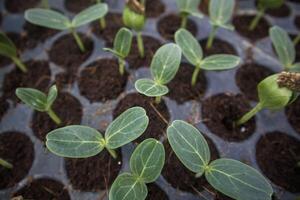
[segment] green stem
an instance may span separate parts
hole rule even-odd
[[[115,150],[107,148],[106,148],[110,155],[115,159],[117,158],[117,154]]]
[[[196,66],[194,71],[192,77],[191,85],[194,86],[196,84],[198,75],[199,73],[201,68],[199,67],[201,66]]]
[[[77,43],[77,44],[79,47],[81,51],[81,52],[85,52],[85,48],[83,43],[76,31],[75,31],[72,27],[71,32],[75,39]]]
[[[61,124],[61,120],[52,109],[51,107],[47,112],[50,117],[57,125]]]
[[[254,108],[247,113],[241,118],[238,120],[236,124],[239,125],[243,124],[250,120],[253,116],[263,108],[261,104],[262,103],[258,103]]]
[[[206,49],[210,49],[213,43],[215,36],[215,35],[217,31],[217,26],[212,26],[212,29],[209,35],[209,37],[206,44]]]
[[[186,28],[187,24],[188,15],[186,14],[181,14],[181,28]]]
[[[106,22],[105,17],[102,17],[102,19],[101,17],[99,21],[100,25],[100,29],[103,30],[106,28]]]
[[[300,32],[297,37],[293,40],[294,45],[296,46],[300,41]]]
[[[125,69],[125,60],[122,58],[120,58],[118,59],[119,63],[119,71],[121,75],[124,75]]]
[[[26,73],[28,71],[26,67],[20,59],[16,57],[11,57],[11,58],[16,65],[22,72]]]
[[[158,104],[161,102],[161,98],[163,98],[161,96],[157,96],[156,98],[155,96],[155,103]]]
[[[50,8],[48,0],[42,0],[42,7],[48,9]]]
[[[256,27],[263,15],[264,15],[265,9],[261,8],[263,9],[260,9],[255,17],[252,21],[248,29],[251,31],[253,31]]]
[[[145,53],[144,52],[144,47],[142,35],[142,32],[138,31],[140,32],[137,32],[137,39],[138,47],[141,58],[144,58]]]
[[[11,169],[13,168],[13,165],[3,159],[0,158],[0,165],[6,168]]]

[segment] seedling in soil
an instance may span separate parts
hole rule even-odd
[[[125,28],[121,28],[118,32],[114,40],[114,42],[113,49],[107,48],[105,48],[103,49],[112,53],[118,58],[119,64],[119,71],[121,75],[123,75],[125,70],[125,60],[128,55],[129,55],[131,47],[132,41],[132,33],[129,29]]]
[[[70,20],[65,16],[58,12],[52,10],[36,8],[27,10],[25,13],[25,19],[31,23],[41,26],[54,29],[61,30],[69,30],[74,37],[81,51],[84,52],[85,50],[84,44],[76,31],[76,28],[89,23],[95,20],[102,18],[108,12],[108,8],[107,4],[103,3],[98,3],[84,10],[78,14],[71,20]]]
[[[223,158],[212,161],[209,147],[205,139],[197,129],[184,121],[176,120],[168,127],[167,132],[168,141],[176,155],[186,168],[195,173],[197,178],[204,175],[209,184],[218,191],[234,199],[243,200],[271,200],[271,196],[273,192],[271,185],[268,182],[257,170],[243,163],[236,160]]]
[[[14,43],[2,32],[0,32],[0,55],[10,58],[22,72],[27,72],[27,68],[26,67],[19,58],[18,56],[17,49]]]
[[[181,60],[181,51],[179,46],[175,44],[170,43],[163,46],[158,49],[155,54],[151,63],[150,69],[153,79],[140,79],[135,82],[135,87],[138,92],[145,95],[149,97],[156,97],[156,103],[160,103],[161,97],[169,92],[169,88],[165,85],[170,82],[175,76],[179,68]]]
[[[184,29],[179,29],[175,34],[175,40],[176,42],[180,47],[183,53],[186,58],[191,64],[195,66],[195,69],[192,78],[191,83],[193,87],[196,84],[198,75],[201,69],[208,70],[224,70],[233,68],[237,66],[240,62],[240,58],[234,55],[222,54],[213,55],[205,58],[203,58],[203,51],[200,45],[196,39],[191,33]]]
[[[74,125],[68,126],[54,130],[47,134],[46,139],[46,145],[49,150],[53,153],[59,156],[73,158],[84,158],[93,156],[98,154],[105,148],[110,153],[113,158],[117,157],[116,149],[134,140],[140,136],[146,129],[148,125],[149,120],[144,109],[140,107],[134,107],[129,109],[124,112],[113,121],[108,127],[105,133],[105,137],[103,138],[102,134],[95,129],[85,126],[78,125]]]
[[[146,199],[147,195],[147,188],[146,184],[154,182],[159,176],[163,167],[165,160],[165,151],[163,145],[158,141],[154,139],[150,138],[145,140],[137,146],[130,159],[130,168],[131,172],[123,173],[117,177],[112,186],[109,193],[109,200],[142,200]]]
[[[14,166],[5,160],[1,158],[0,159],[0,166],[3,166],[5,168],[10,169],[14,168],[12,167]]]
[[[194,16],[200,18],[204,17],[203,16],[199,11],[198,8],[201,1],[202,0],[176,0],[176,3],[180,13],[181,19],[181,28],[186,28],[187,24],[188,17],[190,16]]]
[[[50,117],[57,125],[61,124],[61,120],[52,109],[52,106],[57,97],[57,89],[56,84],[49,89],[48,95],[38,90],[31,88],[17,88],[16,91],[16,96],[24,103],[35,110],[39,111],[40,112],[46,112]]]

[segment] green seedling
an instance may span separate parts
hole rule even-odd
[[[109,200],[145,200],[148,192],[146,184],[154,182],[159,176],[163,167],[165,160],[165,151],[163,145],[158,141],[154,139],[150,138],[145,140],[137,146],[130,159],[130,173],[123,173],[117,177],[112,186],[109,193]]]
[[[253,31],[257,26],[257,25],[262,17],[264,16],[266,10],[269,9],[274,9],[278,8],[282,6],[284,2],[284,0],[258,0],[258,6],[257,4],[258,11],[255,17],[251,22],[248,29],[251,31]]]
[[[106,23],[105,16],[104,16],[102,17],[101,17],[99,21],[100,27],[100,29],[104,30],[106,27]],[[96,1],[98,4],[103,2],[101,1],[103,0],[96,0]]]
[[[199,11],[198,8],[201,1],[202,0],[176,0],[176,3],[180,13],[181,19],[181,28],[186,28],[187,24],[188,17],[190,16],[194,16],[200,18],[204,17],[203,16]]]
[[[144,109],[140,107],[134,107],[129,109],[124,112],[113,121],[108,127],[105,133],[104,139],[100,132],[95,129],[86,126],[74,125],[68,126],[54,130],[47,134],[46,139],[46,145],[49,150],[53,153],[59,156],[71,158],[84,158],[93,156],[98,154],[105,148],[110,153],[113,158],[117,157],[116,149],[134,140],[140,136],[146,129],[148,125],[149,120]]]
[[[16,96],[24,103],[33,109],[38,111],[41,112],[46,112],[50,117],[57,125],[61,124],[61,120],[52,109],[52,106],[57,97],[57,89],[56,85],[55,85],[50,88],[48,95],[38,90],[30,88],[17,88],[16,91]]]
[[[19,60],[17,49],[14,43],[2,32],[0,32],[0,55],[10,58],[22,72],[27,72],[27,68],[26,67],[20,59]]]
[[[255,169],[243,163],[236,160],[223,158],[211,161],[211,156],[209,147],[203,135],[193,126],[183,121],[176,120],[168,127],[167,132],[168,141],[176,155],[186,168],[195,173],[197,178],[204,175],[209,184],[218,191],[234,199],[241,200],[271,200],[271,196],[273,192],[272,188],[268,181]]]
[[[209,56],[205,58],[203,58],[203,51],[200,45],[196,39],[191,33],[184,29],[179,29],[175,34],[175,40],[176,42],[180,47],[183,53],[186,58],[191,64],[195,66],[195,69],[192,78],[191,83],[193,87],[196,84],[198,75],[201,69],[208,70],[224,70],[233,68],[237,66],[240,62],[240,58],[234,55],[220,54]]]
[[[161,97],[169,92],[169,88],[165,85],[170,82],[175,76],[179,68],[181,60],[181,51],[179,46],[175,44],[170,43],[163,46],[158,49],[155,54],[151,63],[150,69],[151,71],[152,79],[140,79],[135,82],[135,87],[138,92],[145,95],[149,97],[156,97],[156,103],[160,103]]]
[[[61,30],[69,30],[74,37],[81,51],[84,52],[85,50],[84,44],[75,29],[79,27],[101,18],[108,12],[108,8],[107,4],[103,3],[99,3],[84,10],[78,14],[71,20],[70,20],[65,16],[58,12],[52,10],[36,8],[27,10],[25,13],[25,19],[31,23],[41,26],[54,29]]]
[[[0,166],[3,166],[4,168],[11,169],[13,168],[13,165],[5,160],[1,158],[0,159]]]
[[[125,28],[121,28],[118,32],[114,40],[114,42],[113,49],[107,48],[105,48],[103,49],[112,53],[118,58],[119,64],[119,71],[121,75],[123,75],[125,70],[125,60],[128,55],[129,55],[132,43],[132,33],[129,29]]]

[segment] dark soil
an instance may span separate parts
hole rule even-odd
[[[108,191],[111,185],[118,175],[121,169],[122,165],[122,158],[121,151],[118,151],[118,158],[116,159],[112,158],[109,153],[105,149],[99,154],[92,157],[80,159],[65,159],[65,164],[67,175],[72,185],[73,189],[84,191],[95,191],[104,190]]]
[[[286,115],[288,120],[292,127],[296,130],[299,135],[300,133],[300,122],[299,124],[300,118],[300,98],[297,99],[297,100],[287,107],[286,106],[285,113]]]
[[[5,7],[9,12],[14,13],[24,12],[26,10],[30,8],[36,7],[40,1],[41,0],[25,0],[27,1],[21,0],[5,0],[4,5],[5,3]]]
[[[146,67],[150,67],[151,62],[154,55],[157,49],[159,49],[161,46],[162,45],[160,41],[152,37],[148,36],[143,36],[144,47],[145,53],[145,57],[143,58],[140,57],[140,54],[138,48],[136,36],[134,39],[132,44],[131,51],[129,55],[126,59],[128,61],[129,65],[130,68],[135,69],[146,66]]]
[[[164,135],[167,127],[169,125],[161,118],[163,117],[168,123],[170,119],[170,113],[169,115],[168,109],[164,101],[162,100],[160,104],[156,105],[153,99],[137,93],[131,93],[133,94],[129,94],[122,99],[120,101],[116,107],[113,112],[113,117],[115,118],[128,109],[132,107],[137,106],[143,107],[146,111],[149,118],[149,124],[145,132],[137,139],[136,138],[136,142],[141,142],[146,139],[151,137],[152,138],[160,139],[160,137]]]
[[[1,97],[0,98],[0,121],[5,114],[9,108],[9,104],[6,100],[5,98]]]
[[[124,90],[126,86],[128,75],[126,71],[123,76],[120,74],[119,69],[118,61],[114,59],[101,59],[91,64],[81,72],[79,83],[79,87],[81,94],[92,102],[96,102],[98,101],[105,102],[105,101],[117,98]]]
[[[176,102],[181,104],[187,101],[192,100],[200,100],[200,99],[204,94],[207,87],[207,81],[203,71],[200,71],[196,84],[193,87],[191,84],[192,77],[195,67],[191,65],[186,63],[182,63],[180,67],[178,72],[173,80],[168,84],[168,89],[169,87],[170,91],[168,95],[170,98],[175,100]]]
[[[208,50],[206,47],[207,39],[199,41],[200,44],[203,49],[205,57],[206,56],[208,56],[218,54],[228,54],[237,55],[237,53],[234,47],[229,43],[225,41],[215,38],[212,46]]]
[[[8,162],[13,165],[13,169],[8,169],[0,166],[0,189],[10,188],[14,186],[26,176],[30,169],[32,165],[34,158],[34,149],[32,141],[25,135],[21,133],[17,132],[6,132],[0,134],[0,157]]]
[[[45,138],[48,132],[57,128],[69,125],[77,125],[81,123],[81,119],[83,114],[82,107],[80,103],[76,98],[71,95],[67,93],[59,93],[57,98],[52,107],[54,111],[62,121],[62,124],[58,126],[54,122],[46,113],[42,112],[34,112],[32,119],[31,127],[36,137],[42,141],[45,141]]]
[[[168,196],[167,195],[159,186],[154,183],[150,183],[152,184],[147,184],[148,194],[146,198],[146,200],[169,200]]]
[[[238,69],[235,77],[236,81],[236,83],[240,89],[243,94],[250,100],[254,101],[258,101],[257,85],[265,78],[274,73],[269,69],[268,68],[258,64],[254,63],[249,63],[242,66]]]
[[[15,193],[14,193],[13,197],[17,197],[22,196],[23,198],[21,199],[44,200],[69,200],[71,199],[67,190],[63,184],[58,181],[52,179],[46,178],[39,178],[41,179],[32,180],[34,181],[30,182],[22,188]]]
[[[57,74],[55,78],[55,83],[59,90],[62,90],[66,85],[66,87],[70,87],[76,80],[78,78],[76,73],[75,72],[73,73],[64,72]]]
[[[291,192],[297,193],[300,192],[300,168],[296,165],[300,160],[300,141],[293,137],[287,135],[286,133],[276,132],[269,133],[261,137],[257,144],[256,149],[256,156],[258,164],[260,168],[263,172],[271,181],[280,186]]]
[[[202,0],[199,6],[200,11],[206,15],[208,15],[209,9],[209,0]]]
[[[0,68],[2,68],[10,64],[11,63],[13,62],[8,58],[3,56],[0,56]]]
[[[235,121],[239,119],[252,108],[250,106],[245,97],[239,94],[235,95],[235,94],[222,93],[208,98],[203,102],[202,107],[202,116],[203,120],[206,125],[212,132],[220,137],[225,140],[235,142],[245,140],[251,136],[255,130],[256,127],[255,123],[255,119],[253,118],[246,123],[240,126],[235,126]]]
[[[71,0],[65,0],[64,3],[65,6],[67,10],[74,13],[78,13],[83,10],[95,4],[96,2],[96,0],[75,0],[77,1]]]
[[[149,18],[153,18],[157,17],[163,13],[164,13],[165,9],[165,6],[163,2],[161,1],[163,0],[152,0],[150,1],[146,1],[146,17]]]
[[[158,28],[157,26],[158,31],[162,36],[164,38],[168,40],[174,40],[174,35],[177,30],[181,27],[181,17],[175,14],[169,14],[158,21]],[[189,19],[187,23],[187,30],[188,30],[194,35],[198,34],[197,33],[197,27],[195,23],[191,20]]]
[[[255,16],[253,15],[238,15],[233,18],[233,22],[232,22],[235,27],[235,30],[244,37],[248,38],[250,41],[254,42],[258,40],[263,38],[268,37],[270,25],[269,24],[265,18],[261,18],[257,26],[254,30],[251,31],[247,28],[249,27],[251,22]]]
[[[294,3],[300,3],[299,0],[287,0]]]
[[[280,17],[278,18],[286,17],[290,16],[291,12],[291,10],[287,4],[285,2],[280,8],[274,9],[268,9],[267,8],[266,13],[274,17]]]
[[[300,15],[299,15],[295,17],[295,21],[294,22],[296,26],[300,29]]]

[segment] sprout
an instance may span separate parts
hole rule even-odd
[[[109,194],[109,200],[142,200],[146,199],[147,195],[147,188],[146,184],[153,182],[159,177],[165,161],[165,151],[163,145],[158,141],[154,139],[150,138],[145,140],[137,146],[130,159],[130,167],[131,173],[123,173],[118,176],[112,185]]]
[[[100,25],[100,29],[104,30],[106,27],[106,23],[105,16],[104,16],[102,17],[101,17],[99,21]],[[96,1],[98,4],[103,2],[101,1],[103,0],[96,0]]]
[[[200,45],[196,39],[195,39],[191,33],[184,29],[179,29],[176,33],[175,35],[175,39],[176,43],[180,46],[184,55],[191,64],[195,66],[195,69],[192,78],[191,83],[193,87],[196,83],[197,79],[200,69],[209,70],[221,70],[230,69],[236,67],[240,62],[240,58],[236,56],[232,55],[222,54],[213,55],[205,58],[203,58],[203,51]]]
[[[5,160],[1,158],[0,159],[0,166],[2,166],[8,169],[12,169],[13,167],[13,165]]]
[[[234,199],[245,200],[271,200],[271,196],[273,192],[272,188],[268,181],[255,169],[243,163],[236,160],[223,158],[212,161],[209,147],[205,139],[197,129],[184,121],[176,120],[168,127],[167,132],[168,141],[176,155],[186,168],[195,173],[197,178],[204,175],[209,184],[222,193]]]
[[[117,58],[118,56],[119,64],[119,70],[121,75],[123,75],[125,70],[125,58],[129,55],[131,47],[132,41],[132,32],[126,28],[121,28],[118,32],[115,38],[114,42],[113,49],[108,48],[104,48],[104,50],[109,51],[115,55]]]
[[[187,20],[189,15],[194,16],[200,18],[204,17],[203,16],[199,11],[198,8],[201,1],[202,0],[176,0],[176,3],[180,13],[181,19],[181,28],[186,28],[187,24]]]
[[[35,110],[39,111],[40,112],[46,112],[55,123],[59,125],[61,122],[61,120],[55,113],[52,109],[52,106],[57,97],[57,89],[56,85],[55,85],[50,88],[48,95],[38,90],[30,88],[17,88],[16,91],[16,96],[24,103]]]
[[[140,107],[134,107],[129,109],[124,112],[113,121],[108,127],[105,133],[105,137],[103,138],[102,134],[95,129],[86,126],[74,125],[68,126],[54,130],[47,134],[46,139],[46,145],[49,150],[53,153],[59,156],[73,158],[84,158],[93,156],[98,154],[105,148],[111,154],[114,159],[118,156],[114,150],[134,140],[140,136],[146,129],[148,125],[149,120],[144,109]]]
[[[172,44],[167,44],[159,48],[156,52],[151,63],[151,67],[150,68],[153,79],[140,79],[135,82],[135,87],[138,92],[147,96],[152,97],[156,97],[156,103],[160,103],[161,97],[169,92],[169,88],[165,85],[170,82],[175,76],[179,68],[180,63],[181,59],[181,51],[178,45],[170,43]]]
[[[102,17],[108,12],[108,8],[107,4],[103,3],[99,3],[84,10],[75,16],[71,22],[66,16],[65,16],[58,12],[46,9],[41,9],[37,8],[33,9],[30,9],[25,12],[25,19],[30,22],[37,25],[49,28],[60,30],[69,30],[73,35],[81,51],[84,52],[85,48],[83,43],[76,31],[76,28],[86,24]]]
[[[27,72],[27,68],[26,67],[18,57],[17,49],[13,42],[2,32],[0,32],[0,55],[10,58],[22,72]]]

